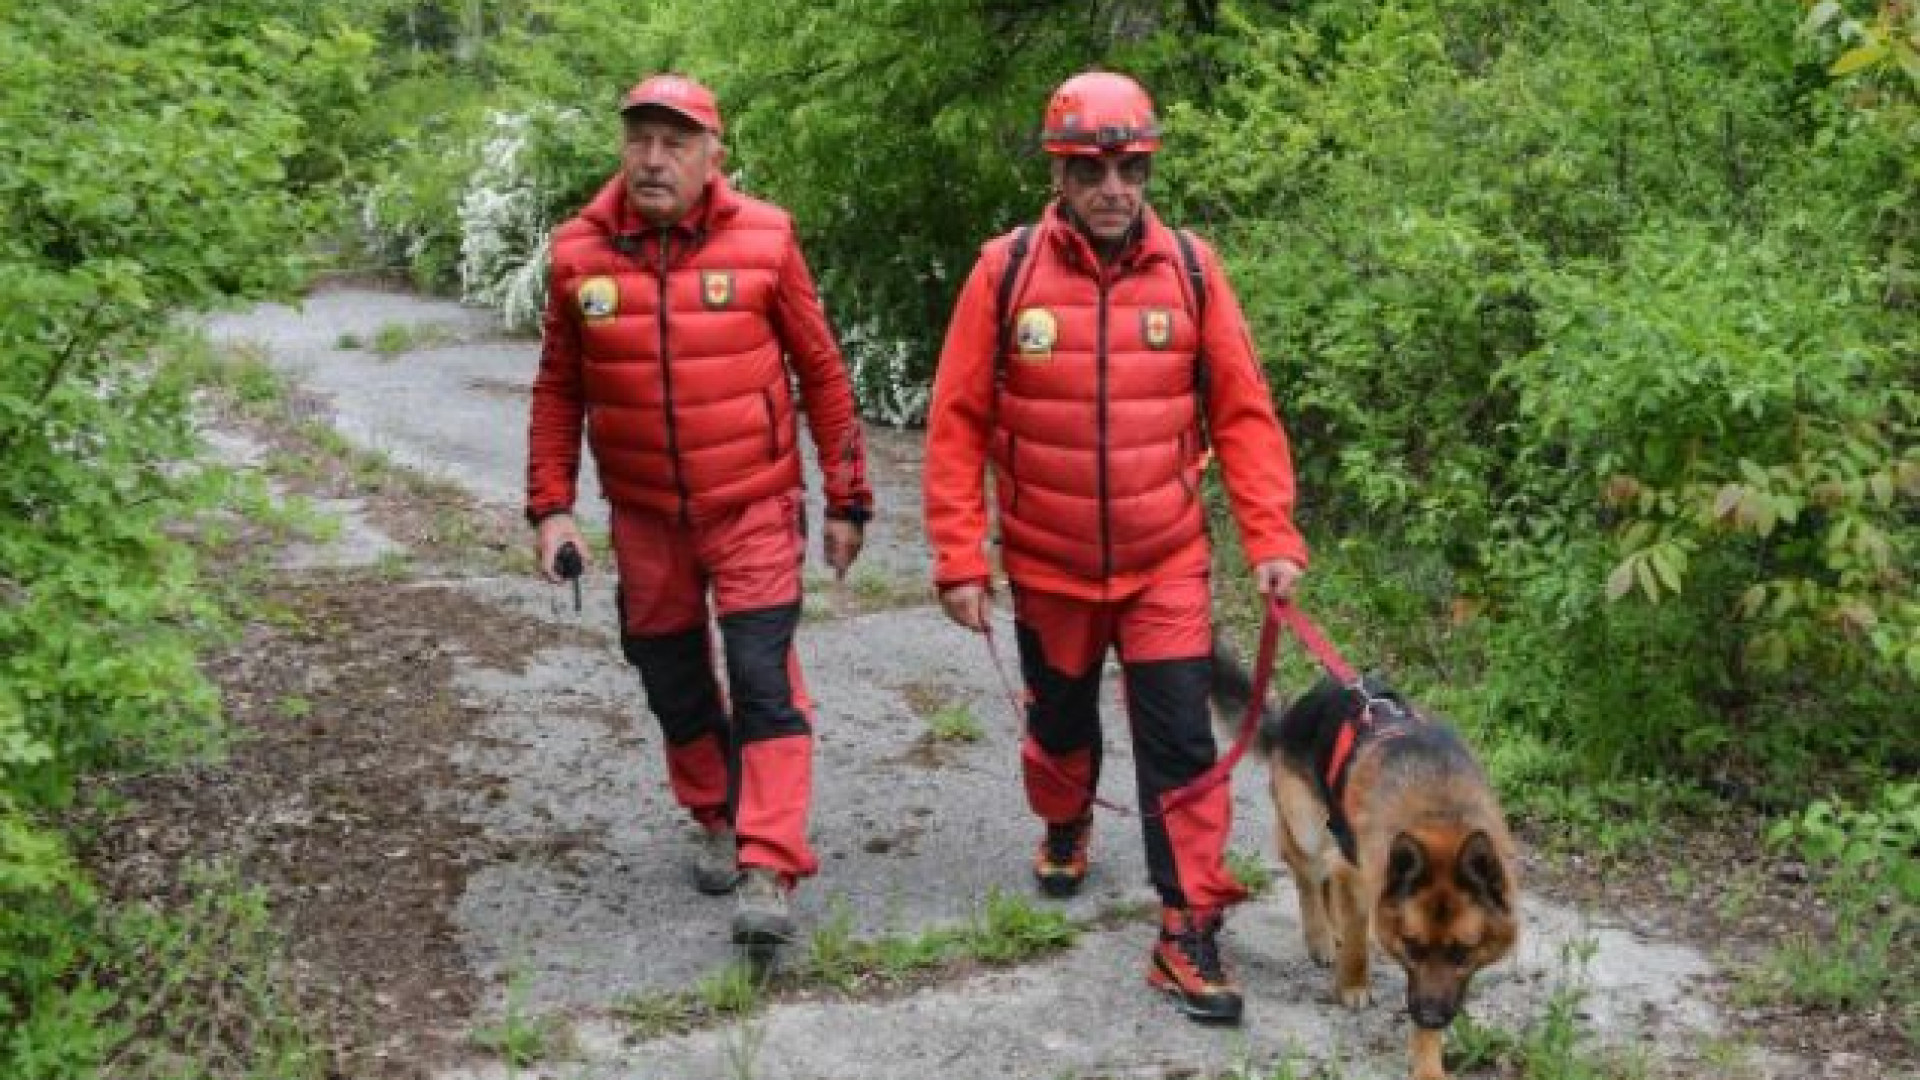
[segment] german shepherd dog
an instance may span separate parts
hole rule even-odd
[[[1463,1003],[1470,979],[1478,970],[1508,955],[1518,939],[1518,865],[1504,817],[1480,767],[1456,733],[1419,715],[1383,681],[1367,675],[1356,688],[1325,677],[1283,713],[1264,703],[1257,749],[1268,765],[1277,818],[1277,844],[1296,884],[1307,951],[1315,963],[1333,965],[1335,996],[1350,1009],[1370,1004],[1368,935],[1406,971],[1412,1078],[1443,1080],[1442,1036]],[[1223,719],[1243,717],[1252,691],[1247,671],[1223,640],[1215,639],[1213,699]]]

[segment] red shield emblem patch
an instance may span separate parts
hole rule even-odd
[[[734,296],[734,278],[732,272],[720,271],[703,271],[701,278],[703,303],[710,309],[724,308],[730,305]]]
[[[1141,317],[1141,331],[1143,340],[1148,347],[1157,350],[1164,350],[1171,345],[1173,334],[1173,322],[1171,310],[1160,308],[1151,308],[1143,311]]]

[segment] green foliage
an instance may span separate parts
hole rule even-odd
[[[0,1075],[40,1078],[92,1075],[112,1057],[125,1077],[184,1068],[180,1054],[217,1053],[212,1044],[178,1047],[150,1060],[133,1047],[149,1019],[129,958],[159,947],[159,928],[99,910],[46,816],[69,802],[84,771],[147,767],[219,747],[217,696],[195,664],[196,651],[223,630],[219,592],[208,589],[186,530],[245,492],[225,474],[191,466],[198,447],[190,417],[191,394],[219,367],[201,346],[171,327],[178,313],[285,292],[298,278],[301,234],[328,209],[327,185],[342,172],[340,119],[358,106],[366,38],[321,16],[249,0],[184,5],[157,22],[149,5],[126,0],[84,0],[80,3],[0,6],[0,293],[0,544]],[[289,1061],[240,1056],[199,1062],[222,1075],[246,1075],[245,1059],[277,1077],[303,1075]],[[151,977],[202,978],[201,953],[166,953]],[[270,380],[240,378],[241,396],[262,399],[273,392]],[[262,1038],[259,1054],[291,1044]],[[188,921],[216,919],[210,910],[185,913]]]
[[[508,153],[482,151],[485,132],[469,118],[406,150],[370,200],[368,219],[421,280],[447,282],[455,265],[482,278],[463,283],[468,296],[509,311],[513,324],[526,325],[540,255],[528,238],[542,224],[551,229],[615,170],[616,123],[610,106],[625,88],[649,71],[681,70],[705,80],[722,98],[734,182],[793,210],[824,296],[843,328],[858,394],[869,413],[895,423],[915,422],[924,410],[931,365],[950,302],[985,235],[1036,215],[1045,198],[1046,171],[1034,138],[1045,97],[1062,78],[1094,62],[1118,65],[1181,86],[1194,58],[1180,36],[1201,6],[1157,1],[1102,4],[1092,13],[1050,5],[898,0],[779,5],[734,1],[643,5],[590,1],[537,4],[493,46],[492,62],[507,84],[509,122],[557,116]],[[513,208],[513,239],[501,242],[500,213]],[[476,260],[455,250],[474,240],[486,254]],[[482,211],[452,235],[456,212]]]
[[[970,954],[988,963],[1012,963],[1065,948],[1077,937],[1077,931],[1061,912],[1051,907],[1038,906],[1023,895],[991,890],[965,939]]]
[[[396,155],[398,160],[363,193],[359,212],[365,240],[376,256],[407,271],[416,285],[426,289],[445,289],[457,283],[460,239],[457,200],[476,164],[480,146],[462,131],[442,132],[427,129],[409,140],[410,152]]]
[[[1765,836],[1772,845],[1796,852],[1820,878],[1820,892],[1831,898],[1836,916],[1832,937],[1797,934],[1781,945],[1748,979],[1744,994],[1787,999],[1822,1009],[1900,1009],[1907,1032],[1920,1032],[1920,991],[1912,986],[1911,969],[1917,959],[1911,934],[1920,923],[1920,782],[1907,781],[1882,787],[1878,801],[1860,808],[1822,798],[1794,817],[1776,822]]]
[[[1885,785],[1872,805],[1858,809],[1838,800],[1817,800],[1798,815],[1778,821],[1767,833],[1771,845],[1797,853],[1820,878],[1820,889],[1832,902],[1836,915],[1831,939],[1802,932],[1787,941],[1750,977],[1747,994],[1783,998],[1822,1008],[1855,1010],[1890,1005],[1905,1014],[1907,1031],[1920,1031],[1920,994],[1909,976],[1916,959],[1912,933],[1920,923],[1920,782],[1906,781]]]
[[[106,1074],[131,1080],[164,1080],[186,1076],[225,1080],[318,1080],[325,1072],[323,1055],[285,984],[278,948],[260,893],[241,889],[228,872],[197,869],[190,874],[191,898],[174,907],[142,905],[116,909],[97,905],[65,857],[46,849],[46,834],[28,835],[28,843],[43,847],[36,855],[59,881],[57,888],[21,892],[19,833],[0,821],[0,885],[22,903],[0,907],[0,983],[35,990],[28,998],[0,998],[0,1062],[19,1080],[62,1080]],[[43,965],[40,971],[22,971],[23,960]]]
[[[111,996],[90,985],[67,987],[65,978],[81,964],[88,947],[85,931],[95,902],[90,888],[61,841],[0,793],[0,900],[0,994],[0,1064],[8,1064],[8,1075],[34,1079],[73,1076],[104,1052],[108,1036],[100,1031],[100,1019],[112,1003]]]
[[[1909,906],[1920,906],[1920,782],[1908,781],[1885,785],[1873,806],[1855,809],[1842,801],[1818,800],[1796,816],[1778,821],[1767,833],[1770,844],[1794,849],[1814,868],[1831,872],[1830,887],[1844,894],[1876,895],[1885,891]]]
[[[966,960],[1004,964],[1013,963],[1069,947],[1078,934],[1076,929],[1059,910],[1038,906],[1024,897],[995,889],[967,925],[932,929],[912,937],[885,935],[869,941],[852,938],[850,913],[839,908],[817,928],[810,940],[801,977],[848,991],[871,982],[895,983],[916,972]]]
[[[743,1016],[755,1011],[760,1005],[763,979],[753,963],[745,960],[735,960],[699,982],[694,994],[711,1013],[720,1016]]]
[[[935,741],[969,743],[980,741],[984,733],[980,723],[965,705],[950,704],[940,709],[928,718],[929,734]]]
[[[621,1021],[630,1037],[641,1042],[688,1031],[706,1019],[704,1007],[691,992],[627,995],[614,1004],[613,1013]]]
[[[1654,1074],[1648,1065],[1646,1051],[1632,1052],[1599,1045],[1585,1023],[1585,1000],[1592,991],[1584,970],[1596,947],[1591,940],[1571,942],[1562,947],[1561,974],[1540,1015],[1530,1019],[1516,1032],[1482,1025],[1465,1014],[1451,1028],[1452,1047],[1447,1059],[1450,1069],[1475,1069],[1495,1065],[1500,1075],[1524,1076],[1530,1080],[1644,1080]]]
[[[223,496],[219,475],[161,467],[193,454],[187,407],[192,372],[147,358],[163,337],[167,311],[286,286],[293,280],[285,234],[303,219],[286,188],[285,156],[299,150],[300,116],[286,101],[308,78],[291,30],[271,26],[272,48],[253,43],[254,25],[227,25],[206,9],[199,16],[246,38],[196,39],[181,32],[153,33],[141,4],[98,2],[83,7],[16,9],[0,27],[0,153],[12,164],[0,177],[0,350],[11,359],[0,373],[0,602],[0,788],[45,806],[62,802],[78,770],[195,747],[216,703],[191,661],[194,641],[218,616],[199,592],[192,554],[162,530]]]
[[[1620,12],[1583,3],[1403,2],[1312,6],[1285,17],[1229,3],[1222,82],[1209,97],[1171,102],[1166,202],[1184,219],[1211,219],[1265,353],[1294,442],[1312,534],[1338,574],[1350,554],[1381,569],[1337,590],[1370,635],[1385,623],[1395,655],[1476,687],[1454,701],[1464,721],[1576,751],[1576,772],[1657,769],[1759,773],[1761,785],[1792,785],[1811,757],[1859,763],[1869,775],[1919,751],[1914,731],[1883,723],[1915,691],[1920,625],[1915,592],[1916,378],[1910,263],[1916,213],[1912,88],[1875,73],[1873,95],[1830,85],[1809,57],[1828,45],[1795,36],[1795,19],[1752,5],[1654,0]],[[1430,648],[1416,627],[1451,624],[1454,637]]]
[[[263,893],[242,888],[227,870],[195,869],[188,876],[192,897],[172,911],[140,906],[112,913],[100,936],[96,960],[83,983],[110,988],[115,1001],[101,1028],[115,1037],[108,1058],[111,1074],[129,1080],[160,1080],[180,1076],[250,1080],[319,1080],[327,1074],[326,1058],[285,981],[278,938],[270,924]]]
[[[1785,940],[1743,984],[1742,995],[1750,998],[1786,1000],[1821,1009],[1843,1011],[1859,1011],[1890,1006],[1903,1010],[1909,1029],[1920,1020],[1920,998],[1911,987],[1913,952],[1902,940],[1902,935],[1911,933],[1915,921],[1910,910],[1904,919],[1841,920],[1830,939],[1799,933]]]
[[[1230,875],[1253,896],[1263,895],[1271,886],[1274,879],[1272,870],[1260,856],[1237,850],[1228,850],[1225,859]]]
[[[471,1035],[473,1045],[499,1057],[512,1069],[571,1055],[573,1047],[571,1030],[560,1015],[530,1015],[526,1009],[527,977],[523,971],[517,971],[509,978],[504,1013],[497,1021],[481,1025]]]
[[[378,327],[367,347],[383,359],[390,360],[410,352],[436,347],[454,339],[453,333],[443,325],[431,323],[405,323],[387,322]]]

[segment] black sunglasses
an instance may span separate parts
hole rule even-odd
[[[1065,159],[1064,170],[1067,179],[1079,186],[1092,187],[1102,183],[1110,171],[1117,171],[1122,182],[1129,185],[1142,185],[1150,178],[1152,157],[1148,154],[1134,154],[1118,158],[1085,156],[1072,156]]]

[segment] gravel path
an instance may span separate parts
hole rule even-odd
[[[1270,847],[1271,811],[1256,767],[1237,774],[1234,848],[1268,866],[1276,886],[1234,915],[1223,948],[1249,994],[1245,1028],[1211,1031],[1179,1019],[1143,985],[1149,899],[1135,823],[1106,814],[1098,823],[1091,887],[1061,909],[1089,927],[1070,949],[1008,968],[968,968],[872,998],[819,990],[785,993],[748,1019],[673,1034],[635,1033],[632,1005],[708,982],[736,958],[725,934],[729,903],[698,896],[685,878],[686,831],[666,795],[656,729],[616,648],[608,578],[592,574],[579,616],[549,588],[493,570],[397,582],[392,603],[446,588],[517,629],[517,662],[501,662],[501,641],[463,648],[466,636],[487,634],[485,617],[446,627],[442,650],[454,660],[445,691],[478,722],[446,750],[455,773],[426,794],[435,811],[496,847],[545,854],[475,865],[445,913],[478,991],[477,1026],[511,1014],[552,1016],[570,1035],[565,1057],[515,1069],[479,1053],[440,1069],[443,1080],[533,1075],[600,1080],[719,1077],[851,1080],[1270,1076],[1286,1058],[1351,1079],[1402,1075],[1405,1031],[1398,969],[1375,971],[1376,1007],[1355,1014],[1328,1002],[1326,975],[1308,962],[1300,944],[1291,888]],[[815,588],[799,649],[819,714],[814,835],[825,869],[798,897],[805,928],[843,921],[854,936],[915,935],[968,922],[995,891],[1029,898],[1026,859],[1036,833],[1018,787],[1013,719],[982,642],[945,623],[926,591],[926,555],[917,528],[918,434],[874,433],[880,516],[849,594]],[[325,399],[346,438],[464,489],[504,514],[518,505],[524,466],[525,389],[538,359],[536,341],[498,336],[484,313],[395,292],[333,286],[296,307],[265,306],[210,324],[217,340],[257,345],[263,357]],[[1516,1031],[1540,1019],[1555,993],[1584,986],[1583,1022],[1604,1041],[1643,1047],[1682,1076],[1709,1048],[1758,1038],[1726,1027],[1701,987],[1718,976],[1700,950],[1529,894],[1522,949],[1478,983],[1474,1013],[1485,1024]],[[301,554],[302,565],[364,566],[394,546],[354,503],[335,504],[349,524],[330,546]],[[339,347],[346,334],[368,341],[387,324],[426,329],[435,345],[391,358]],[[1110,685],[1107,796],[1130,803],[1131,764]],[[937,743],[928,736],[929,713],[963,707],[983,733],[974,743]],[[1740,1077],[1803,1076],[1819,1070],[1753,1050]],[[581,510],[605,520],[590,490]]]

